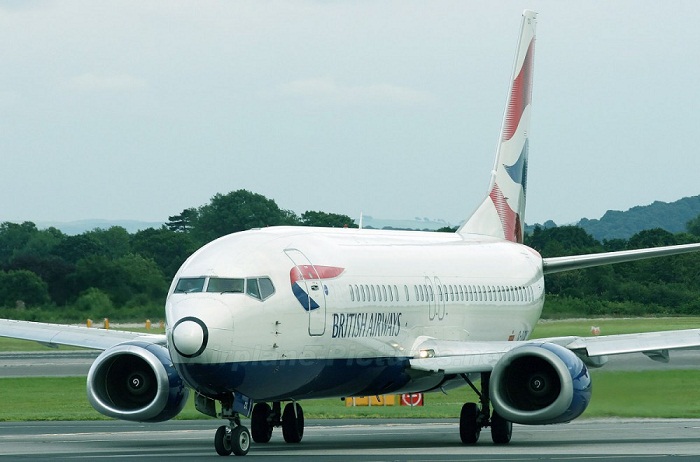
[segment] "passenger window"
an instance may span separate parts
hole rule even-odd
[[[355,300],[354,294],[353,290],[352,285],[349,285],[349,289],[350,293],[351,302],[354,302]]]
[[[243,293],[245,284],[244,279],[224,278],[217,278],[211,277],[207,286],[207,292],[214,293]]]
[[[366,298],[365,289],[363,285],[360,285],[361,295],[362,301],[365,302],[366,300]]]
[[[382,291],[384,299],[384,301],[389,301],[389,297],[388,299],[387,294],[386,286],[384,285],[382,285]]]
[[[202,292],[204,287],[206,277],[198,277],[196,278],[181,278],[178,282],[174,291],[174,293],[191,293]]]
[[[375,301],[376,303],[376,295],[375,288],[372,284],[372,286],[370,286],[372,295],[372,301]]]
[[[259,299],[261,298],[258,284],[258,280],[255,278],[251,278],[246,280],[246,293],[250,296]]]

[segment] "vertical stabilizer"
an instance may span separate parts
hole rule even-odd
[[[526,192],[528,157],[528,141],[531,110],[531,99],[536,20],[536,12],[524,11],[512,78],[493,170],[488,195],[468,220],[457,232],[461,234],[480,234],[503,238],[515,242],[523,242],[523,224],[526,200]]]

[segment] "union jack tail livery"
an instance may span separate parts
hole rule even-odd
[[[534,48],[535,42],[536,12],[526,10],[523,14],[523,18],[510,89],[499,141],[495,163],[491,176],[488,195],[464,225],[457,232],[461,234],[480,234],[503,238],[518,243],[523,243],[523,224],[526,200],[526,192],[528,157],[528,141],[530,120]]]

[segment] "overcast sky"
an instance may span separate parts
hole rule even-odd
[[[96,218],[162,221],[184,209],[206,204],[213,195],[244,188],[264,195],[296,213],[313,210],[387,218],[429,217],[460,224],[485,196],[501,123],[522,9],[538,11],[526,223],[552,219],[561,224],[600,216],[606,211],[700,194],[698,136],[700,132],[700,3],[693,1],[340,1],[0,1],[0,221],[65,221]]]

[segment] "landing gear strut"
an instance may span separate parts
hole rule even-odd
[[[490,406],[489,389],[490,373],[481,373],[481,392],[476,388],[467,374],[462,374],[462,377],[467,383],[479,396],[480,406],[476,403],[470,402],[463,405],[460,416],[460,438],[464,444],[476,444],[479,438],[482,428],[490,426],[492,441],[496,444],[502,445],[510,442],[512,434],[512,423],[506,420],[495,412],[491,412]]]
[[[223,425],[218,428],[215,435],[214,444],[217,453],[222,456],[227,456],[232,453],[238,456],[242,456],[247,454],[250,448],[251,440],[251,434],[247,427],[241,424],[238,412],[233,411],[233,404],[232,400],[222,401],[222,417],[229,419],[229,425]]]

